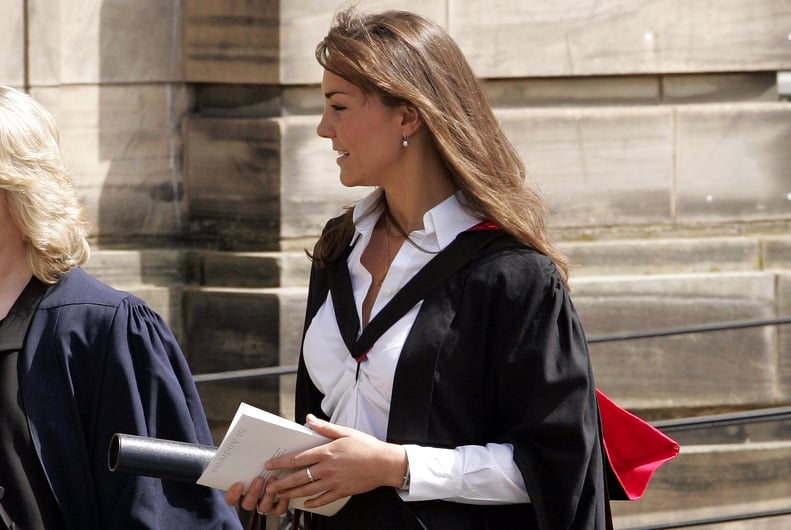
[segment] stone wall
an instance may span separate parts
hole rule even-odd
[[[314,237],[321,222],[340,203],[360,194],[339,187],[328,144],[313,134],[321,102],[317,88],[321,73],[312,53],[340,2],[210,1],[3,0],[2,37],[7,58],[0,69],[0,82],[26,88],[55,112],[63,133],[64,149],[84,197],[95,217],[95,239],[106,244],[125,245],[135,241],[184,241],[191,228],[199,240],[214,228],[220,245],[277,248]],[[643,228],[788,220],[791,202],[788,187],[791,107],[777,95],[776,72],[791,70],[791,6],[778,0],[729,0],[715,4],[683,1],[531,2],[487,2],[432,0],[406,2],[364,1],[361,6],[375,11],[396,5],[425,14],[447,27],[482,78],[506,130],[525,158],[532,180],[543,190],[556,214],[553,225],[602,231],[602,227]]]
[[[787,220],[791,209],[786,178],[791,168],[786,147],[791,140],[790,106],[777,95],[777,72],[791,68],[791,43],[788,37],[789,8],[778,1],[733,2],[716,6],[686,2],[569,2],[457,2],[433,1],[405,5],[444,23],[468,55],[475,71],[487,80],[487,89],[504,127],[525,158],[533,183],[542,189],[554,211],[553,225],[576,236],[581,233],[597,237],[674,230],[690,226]],[[266,100],[278,100],[279,116],[255,115],[279,130],[281,227],[272,227],[282,248],[300,247],[315,234],[323,220],[337,210],[337,204],[356,198],[359,192],[342,189],[336,181],[330,148],[314,131],[321,105],[319,93],[310,91],[320,80],[320,70],[311,53],[326,28],[336,3],[283,2],[280,13],[279,93],[260,94],[259,110]],[[212,94],[199,93],[199,100],[215,113],[190,118],[192,128],[203,118],[224,131],[237,126],[232,119],[223,124],[223,90],[214,86]],[[223,230],[223,224],[233,224],[215,203],[208,212],[195,211],[201,222]],[[249,75],[226,78],[226,83],[250,83]],[[262,153],[250,151],[249,163],[255,167]],[[388,6],[387,2],[366,2],[372,10]],[[218,194],[217,203],[235,204]],[[225,101],[233,97],[227,88]]]

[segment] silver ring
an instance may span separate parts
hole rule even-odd
[[[262,512],[258,509],[257,505],[255,509],[255,510],[258,515],[261,516],[266,516],[269,514],[266,512]]]
[[[309,481],[309,482],[313,482],[315,480],[311,473],[310,468],[311,467],[307,467],[305,468],[307,477]]]

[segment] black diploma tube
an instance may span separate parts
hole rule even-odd
[[[110,471],[124,473],[141,475],[175,481],[195,483],[216,453],[216,447],[133,435],[116,433],[111,439],[108,451],[108,466]]]

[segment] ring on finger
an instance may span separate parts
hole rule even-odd
[[[315,480],[310,470],[310,467],[306,467],[305,469],[307,477],[309,482],[313,482]]]
[[[267,516],[268,514],[268,512],[263,512],[259,510],[257,506],[256,506],[255,510],[258,515],[261,516]]]

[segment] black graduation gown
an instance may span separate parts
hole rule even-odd
[[[19,360],[19,382],[33,445],[68,528],[75,529],[241,529],[235,510],[225,504],[221,492],[193,484],[164,481],[159,479],[111,472],[108,468],[108,445],[113,434],[119,432],[209,445],[212,439],[197,391],[179,345],[164,321],[138,298],[102,284],[79,268],[72,270],[46,291],[31,322]]]
[[[427,295],[405,343],[394,376],[387,441],[448,448],[493,442],[513,444],[515,461],[522,474],[532,503],[487,506],[441,501],[402,502],[392,488],[381,488],[352,498],[340,512],[331,518],[313,516],[314,528],[372,529],[461,529],[514,528],[550,530],[577,529],[593,530],[606,528],[606,497],[597,402],[586,340],[571,299],[551,259],[522,245],[477,258]],[[296,418],[303,418],[309,412],[327,419],[320,407],[322,395],[313,384],[300,355],[296,392]],[[306,317],[306,327],[326,297],[328,288],[327,270],[313,266]]]

